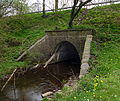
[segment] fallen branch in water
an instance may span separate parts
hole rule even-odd
[[[17,101],[16,92],[16,86],[15,77],[15,73],[14,76],[14,90],[13,88],[14,92],[15,101]]]
[[[54,93],[51,91],[49,91],[47,92],[43,94],[42,93],[42,97],[46,97],[52,95]]]
[[[2,92],[6,86],[13,76],[17,69],[15,69],[12,74],[11,74],[9,78],[5,83],[2,88],[1,91]]]
[[[46,63],[45,62],[44,68],[47,67],[47,66],[53,59],[55,56],[55,52]]]

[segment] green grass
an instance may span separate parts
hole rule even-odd
[[[66,90],[62,90],[62,94],[56,94],[54,98],[52,100],[44,99],[44,101],[82,101],[119,101],[120,99],[120,36],[117,34],[109,34],[107,35],[102,35],[96,36],[97,42],[95,39],[92,43],[92,51],[91,49],[92,54],[90,62],[91,66],[91,69],[89,74],[88,74],[78,82],[77,87],[77,89],[73,90],[73,88],[67,88]],[[106,41],[101,41],[101,37],[103,40],[104,36],[111,39],[108,41],[107,39]]]
[[[62,93],[63,94],[56,94],[56,96],[51,100],[54,101],[120,101],[120,34],[120,4],[115,4],[117,5],[113,5],[98,7],[91,9],[85,17],[87,17],[81,23],[83,24],[75,26],[72,28],[78,29],[83,28],[81,29],[92,28],[96,30],[96,35],[95,33],[93,41],[92,43],[90,64],[91,68],[90,73],[88,74],[77,83],[76,88],[77,89],[71,88],[63,88]],[[44,18],[41,17],[41,14],[29,14],[20,16],[8,17],[0,19],[0,73],[5,73],[9,71],[11,69],[19,67],[24,67],[28,65],[28,62],[24,61],[25,62],[16,62],[16,58],[29,47],[39,39],[45,35],[45,30],[65,29],[67,28],[67,24],[69,20],[70,11],[69,10],[67,11],[63,11],[56,14],[52,13],[47,13],[48,17]],[[46,97],[43,101],[49,101]]]
[[[65,11],[63,12],[58,12],[58,14],[50,13],[48,13],[46,18],[42,18],[41,15],[42,14],[28,14],[20,16],[7,17],[3,18],[0,19],[0,73],[4,73],[9,71],[9,70],[13,68],[13,69],[19,67],[25,67],[29,64],[28,61],[20,62],[16,62],[17,57],[39,39],[45,35],[45,31],[48,30],[55,30],[56,28],[59,29],[64,29],[68,26],[67,25],[69,18],[70,11]]]
[[[50,100],[46,98],[42,100],[45,101],[120,101],[120,12],[120,4],[116,4],[118,5],[112,5],[94,8],[90,10],[88,14],[86,15],[86,19],[82,21],[82,25],[75,26],[73,27],[77,29],[82,28],[93,28],[96,30],[96,34],[94,36],[92,43],[91,54],[91,58],[89,62],[90,66],[91,66],[90,73],[80,80],[78,82],[75,86],[75,88],[73,87],[63,88],[62,93],[57,93],[54,98]]]
[[[85,27],[93,28],[98,30],[103,33],[118,33],[119,35],[120,31],[120,12],[119,14],[120,10],[120,4],[118,4],[114,5],[104,6],[93,8],[89,10],[87,15],[85,15],[85,19],[83,20],[82,20],[81,24],[83,25],[76,26],[79,28],[80,27],[84,28]],[[79,19],[79,15],[78,18],[76,19]]]

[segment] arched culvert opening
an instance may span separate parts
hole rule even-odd
[[[63,41],[58,44],[57,45],[55,49],[54,53],[56,53],[57,62],[61,62],[66,61],[70,62],[72,64],[80,64],[81,62],[79,54],[77,51],[77,50],[73,44],[67,41]]]
[[[74,74],[77,76],[76,74],[79,74],[80,70],[81,60],[78,52],[77,51],[77,50],[73,44],[67,41],[63,41],[58,44],[56,46],[52,55],[46,63],[45,62],[44,68],[47,67],[48,64],[53,63],[51,64],[56,63],[54,64],[59,63],[66,64],[69,69],[69,66],[71,70],[72,69]]]
[[[78,52],[75,46],[71,43],[67,41],[63,41],[58,44],[57,45],[54,52],[57,62],[61,62],[66,64],[67,63],[72,70],[75,75],[78,76],[80,72],[80,70],[81,60]]]

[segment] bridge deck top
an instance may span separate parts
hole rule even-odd
[[[96,31],[92,29],[79,29],[77,30],[73,29],[71,30],[60,30],[50,31],[46,31],[46,34],[49,36],[73,36],[86,35],[91,35]]]

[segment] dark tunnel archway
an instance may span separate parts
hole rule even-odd
[[[58,44],[57,45],[55,49],[54,53],[56,53],[58,63],[59,62],[68,61],[69,63],[74,64],[80,65],[81,64],[81,60],[78,52],[75,46],[71,43],[67,41],[63,41]]]

